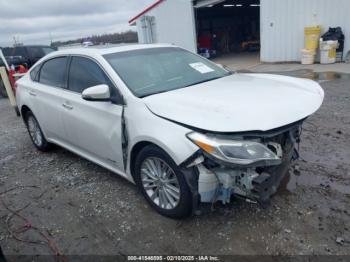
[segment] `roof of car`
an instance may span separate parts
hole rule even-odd
[[[84,48],[71,48],[60,50],[53,53],[57,55],[59,54],[63,55],[76,54],[84,54],[82,55],[97,54],[103,55],[121,52],[136,50],[153,48],[170,47],[175,47],[174,45],[166,44],[129,44],[127,45],[122,45],[110,47],[107,47],[99,48],[95,46]]]

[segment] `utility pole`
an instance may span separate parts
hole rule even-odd
[[[50,42],[50,46],[52,46],[53,41],[52,37],[52,33],[50,32],[49,31]]]
[[[18,46],[17,45],[17,42],[15,34],[13,37],[14,43],[14,47]]]

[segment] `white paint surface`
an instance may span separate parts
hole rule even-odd
[[[189,87],[152,96],[146,97],[145,102],[150,109],[155,114],[174,121],[208,131],[225,132],[264,131],[274,129],[295,122],[311,115],[321,106],[324,95],[322,88],[314,81],[283,76],[258,74],[235,74],[231,76]]]
[[[53,52],[38,61],[29,72],[19,80],[16,99],[19,109],[23,112],[24,106],[28,107],[35,116],[47,141],[63,147],[132,181],[133,177],[131,171],[132,164],[130,156],[133,148],[141,142],[151,143],[163,149],[177,165],[181,165],[196,153],[200,148],[186,136],[194,130],[181,124],[206,130],[222,132],[265,131],[293,123],[314,113],[320,106],[324,97],[323,89],[314,81],[274,75],[256,74],[236,74],[167,92],[151,95],[142,99],[132,95],[126,84],[106,60],[104,55],[120,52],[151,48],[164,47],[164,45],[133,45],[102,49],[83,48]],[[90,96],[107,97],[110,88],[116,88],[123,97],[124,103],[92,102],[83,99],[81,94],[69,89],[52,86],[31,79],[30,74],[38,65],[62,56],[81,56],[92,61],[103,70],[114,86],[96,86],[85,90]],[[122,126],[125,122],[129,147],[123,148],[123,136]],[[211,183],[203,175],[199,183]],[[210,185],[199,185],[200,190],[210,189]],[[224,140],[220,138],[216,140],[216,146],[220,145]],[[2,66],[0,70],[3,74],[5,70]],[[183,74],[181,68],[177,74]],[[127,160],[124,149],[127,149]],[[201,175],[206,171],[200,170]]]

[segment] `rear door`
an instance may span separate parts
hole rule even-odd
[[[72,56],[70,64],[68,78],[68,88],[73,94],[63,102],[69,106],[65,111],[63,119],[66,133],[71,144],[75,146],[77,150],[81,151],[97,160],[110,165],[118,170],[123,171],[124,167],[123,162],[121,132],[123,106],[109,102],[95,102],[83,100],[81,94],[85,89],[96,85],[105,84],[109,86],[112,94],[118,91],[115,86],[99,64],[96,61],[86,57]]]
[[[33,110],[46,136],[46,138],[55,140],[60,142],[65,141],[66,136],[64,131],[62,119],[62,115],[64,96],[67,95],[66,86],[66,76],[68,58],[65,56],[53,58],[43,63],[38,74],[33,80],[37,82],[30,88],[29,93],[33,98]]]

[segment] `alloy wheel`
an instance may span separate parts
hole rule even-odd
[[[164,161],[159,158],[149,157],[144,160],[141,166],[141,177],[142,185],[145,191],[154,204],[164,209],[173,209],[179,204],[180,198],[180,187],[178,179],[175,173],[169,165]]]
[[[41,131],[39,125],[37,121],[33,116],[29,116],[27,120],[27,122],[29,133],[35,145],[40,147],[42,145],[43,141],[43,139]]]

